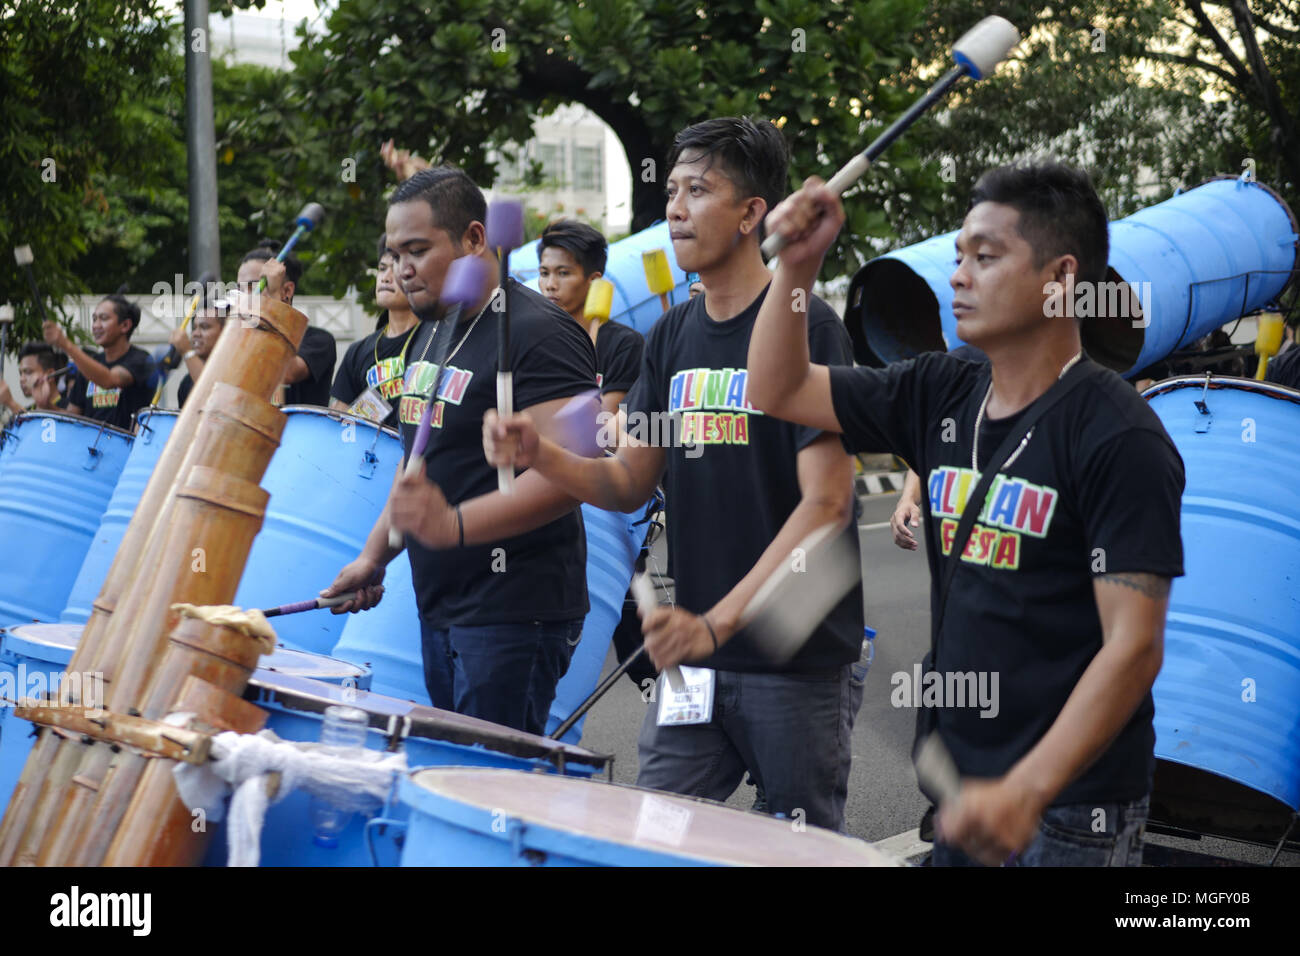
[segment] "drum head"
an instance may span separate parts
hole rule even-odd
[[[5,653],[50,663],[63,667],[68,664],[79,642],[83,628],[83,624],[57,623],[32,623],[0,629],[0,646]]]
[[[272,654],[262,657],[253,679],[272,686],[276,683],[276,675],[310,679],[330,684],[362,689],[368,688],[370,681],[370,670],[359,665],[325,656],[278,646]]]
[[[336,409],[331,409],[313,405],[290,405],[280,408],[287,415],[300,415],[304,414],[328,418],[340,423],[348,423],[362,426],[380,431],[400,440],[400,435],[395,429],[384,427],[369,419],[360,416],[352,415]]]
[[[595,863],[642,863],[646,854],[659,854],[691,861],[737,866],[899,866],[900,862],[865,842],[801,823],[734,809],[709,801],[616,784],[562,776],[496,769],[430,768],[413,771],[402,783],[400,795],[416,811],[484,833],[506,837],[499,820],[503,817],[524,823],[528,843],[553,853],[578,855]]]
[[[134,437],[130,431],[85,417],[58,411],[37,410],[22,413],[14,418],[11,429],[16,429],[24,424],[36,424],[45,419],[52,419],[73,427],[97,431],[101,429],[105,431],[118,434],[130,440]]]

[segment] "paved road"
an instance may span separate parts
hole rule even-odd
[[[905,552],[894,545],[886,524],[899,495],[881,494],[864,498],[859,525],[863,570],[865,622],[877,630],[876,654],[853,735],[853,759],[846,813],[848,833],[872,841],[894,837],[916,827],[927,804],[917,790],[910,757],[914,728],[914,711],[892,707],[889,702],[890,674],[909,671],[923,657],[929,641],[928,574],[924,551]],[[634,782],[637,768],[636,740],[646,706],[631,681],[623,678],[589,713],[582,742],[587,748],[615,755],[614,779],[621,782]],[[1270,853],[1261,847],[1218,840],[1189,841],[1161,835],[1149,835],[1148,840],[1177,848],[1253,863],[1266,863]],[[753,804],[754,788],[743,784],[727,803],[741,809]],[[1300,866],[1300,853],[1286,852],[1279,861],[1280,866]],[[659,567],[665,567],[662,539],[656,548]],[[617,664],[612,654],[606,661],[605,674]]]

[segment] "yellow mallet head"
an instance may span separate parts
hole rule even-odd
[[[584,307],[584,318],[589,322],[597,320],[602,324],[609,320],[612,306],[614,287],[611,281],[603,279],[594,279],[591,284]]]
[[[651,293],[655,295],[663,295],[671,292],[675,285],[665,248],[658,248],[642,253],[643,265],[648,286]]]

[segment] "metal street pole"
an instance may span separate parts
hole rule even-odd
[[[216,165],[208,0],[185,0],[186,98],[186,135],[188,158],[189,200],[189,276],[196,277],[206,272],[220,276],[220,243],[218,227],[218,190]]]

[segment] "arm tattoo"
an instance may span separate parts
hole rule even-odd
[[[1169,578],[1148,573],[1113,573],[1099,576],[1098,580],[1102,582],[1118,584],[1137,591],[1154,600],[1166,599],[1170,592],[1171,583]]]

